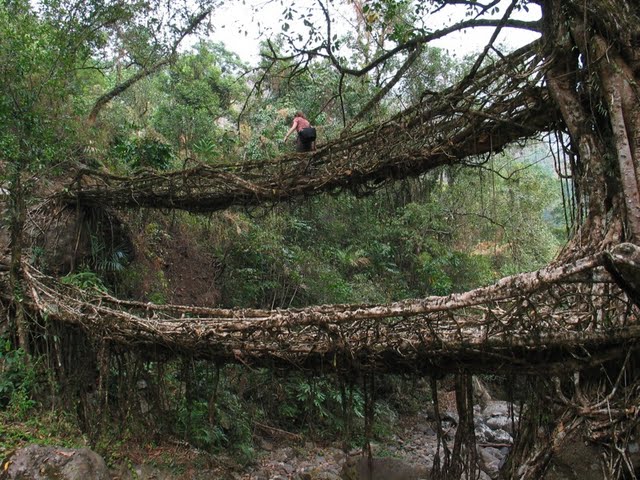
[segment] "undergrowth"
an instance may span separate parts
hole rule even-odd
[[[45,389],[52,372],[47,371],[45,358],[28,358],[21,349],[12,349],[9,341],[3,339],[0,360],[0,456],[4,459],[12,450],[31,444],[77,447],[89,446],[102,455],[111,467],[127,465],[135,461],[146,462],[148,457],[177,471],[184,466],[150,453],[179,448],[196,452],[203,458],[227,455],[238,465],[250,464],[257,459],[257,441],[273,432],[283,432],[288,436],[323,443],[337,442],[347,448],[360,448],[364,443],[365,396],[358,381],[348,381],[334,376],[315,377],[298,373],[283,373],[268,369],[253,370],[242,366],[215,367],[202,362],[169,361],[149,362],[131,354],[111,356],[106,406],[100,406],[96,390],[81,393],[77,408],[62,399],[74,398],[59,391],[59,402],[53,406]],[[402,377],[381,376],[377,387],[373,439],[383,440],[393,433],[398,416],[420,407],[429,394]]]

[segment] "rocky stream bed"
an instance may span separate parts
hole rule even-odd
[[[424,412],[416,416],[403,419],[397,433],[385,442],[372,444],[372,464],[357,451],[346,452],[337,445],[319,445],[309,442],[289,442],[266,436],[258,438],[259,453],[255,462],[243,470],[214,467],[189,469],[180,473],[146,464],[135,465],[130,463],[116,468],[107,468],[103,459],[88,449],[77,450],[53,447],[41,447],[33,445],[18,450],[5,461],[0,479],[25,479],[42,480],[54,478],[61,480],[111,479],[130,480],[226,479],[233,480],[358,480],[409,480],[428,479],[437,446],[437,438],[433,414]],[[481,470],[479,479],[486,480],[494,478],[508,454],[512,440],[510,432],[517,418],[507,401],[490,401],[482,408],[476,405],[474,419]],[[444,431],[452,444],[458,419],[454,412],[448,411],[442,415]]]

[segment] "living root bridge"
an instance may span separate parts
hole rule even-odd
[[[638,308],[615,282],[604,266],[612,262],[619,267],[637,268],[629,254],[635,255],[637,246],[597,254],[563,265],[505,278],[493,285],[464,293],[397,302],[385,305],[328,305],[286,310],[224,309],[171,305],[156,305],[120,300],[108,295],[92,294],[64,285],[26,266],[24,272],[29,288],[28,307],[41,316],[81,328],[96,339],[164,355],[183,355],[226,363],[240,362],[251,365],[282,366],[320,371],[357,369],[393,372],[410,372],[434,370],[455,371],[462,367],[471,372],[502,371],[531,372],[544,368],[547,373],[572,367],[577,369],[618,355],[625,349],[637,347],[640,336]]]
[[[204,165],[173,172],[142,171],[133,177],[121,177],[88,170],[79,171],[76,180],[56,197],[66,203],[80,203],[86,206],[109,206],[117,208],[147,208],[180,209],[196,212],[221,210],[233,205],[258,205],[343,189],[362,192],[379,187],[389,180],[419,175],[442,165],[460,162],[466,158],[499,151],[512,142],[555,129],[556,110],[544,89],[539,87],[542,71],[535,43],[506,57],[478,73],[474,81],[463,87],[451,88],[439,94],[424,98],[422,102],[385,122],[333,141],[311,154],[290,154],[273,161],[212,166]]]

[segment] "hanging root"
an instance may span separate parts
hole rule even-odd
[[[504,478],[531,479],[541,479],[548,470],[562,471],[569,470],[578,476],[592,474],[594,469],[601,471],[603,479],[636,478],[638,456],[634,459],[630,448],[639,434],[640,396],[640,385],[633,362],[633,352],[629,349],[623,361],[609,362],[591,370],[576,372],[572,376],[556,377],[547,382],[539,378],[532,380],[530,388],[533,395],[523,412],[523,421],[507,465],[502,474]]]

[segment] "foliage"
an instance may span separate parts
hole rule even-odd
[[[157,104],[152,112],[151,121],[155,129],[175,144],[181,143],[182,148],[196,152],[205,160],[217,160],[230,154],[234,145],[233,139],[229,137],[227,129],[233,116],[232,107],[245,94],[246,86],[233,77],[246,68],[237,57],[224,49],[221,45],[204,42],[200,42],[190,51],[183,54],[167,73],[158,77],[156,85],[160,93]]]
[[[35,411],[31,409],[28,416],[21,419],[15,415],[11,409],[5,410],[0,410],[0,448],[0,459],[4,458],[10,453],[18,448],[32,444],[59,446],[70,448],[80,448],[85,446],[82,438],[82,434],[74,423],[74,419],[63,411]]]
[[[0,4],[0,36],[3,40],[0,47],[0,79],[3,85],[0,95],[0,120],[6,127],[0,133],[0,145],[4,157],[12,168],[11,186],[17,186],[17,175],[21,175],[24,168],[33,171],[46,167],[57,159],[73,142],[73,130],[69,128],[73,123],[70,119],[70,109],[65,99],[72,93],[74,85],[73,78],[65,74],[73,68],[73,56],[64,49],[67,39],[62,37],[56,25],[40,20],[24,0]]]
[[[177,376],[164,379],[169,382],[186,382],[185,386],[187,390],[184,397],[178,400],[175,409],[175,422],[173,428],[177,434],[200,448],[210,452],[233,451],[235,457],[244,464],[253,458],[252,427],[252,407],[241,398],[242,391],[235,386],[234,378],[238,370],[232,367],[221,369],[212,369],[203,364],[199,364],[200,368],[195,368],[198,364],[176,371]]]
[[[117,140],[112,149],[112,156],[132,169],[136,169],[145,167],[160,170],[165,170],[171,167],[175,156],[172,146],[160,139],[145,135],[127,139]]]
[[[210,406],[206,400],[193,400],[190,405],[182,404],[177,413],[176,431],[179,435],[187,437],[194,445],[207,451],[214,452],[224,450],[233,450],[237,459],[246,464],[253,457],[252,434],[251,424],[244,406],[231,390],[223,390],[216,406],[216,420],[213,424],[210,419]]]
[[[345,413],[351,416],[355,424],[364,417],[364,398],[360,390],[356,387],[341,385],[330,378],[305,378],[296,374],[286,379],[284,386],[285,394],[280,412],[286,425],[296,425],[303,426],[314,434],[323,436],[336,432],[340,434],[345,433],[346,423]],[[351,411],[347,410],[350,405]]]
[[[36,372],[34,368],[28,364],[24,350],[14,348],[9,340],[4,338],[0,337],[0,408],[7,408],[20,418],[24,418],[27,413],[36,403],[31,399],[32,390],[36,381]]]
[[[43,1],[38,12],[23,0],[0,4],[0,76],[3,86],[0,102],[0,152],[10,168],[0,174],[14,189],[27,174],[53,168],[62,157],[128,174],[138,169],[176,169],[194,160],[210,162],[262,162],[289,150],[280,141],[295,110],[303,110],[320,131],[319,144],[338,135],[344,123],[358,114],[403,62],[393,58],[357,78],[342,77],[317,58],[302,67],[291,59],[281,61],[262,77],[240,77],[247,67],[219,45],[202,42],[173,56],[174,62],[154,78],[139,82],[117,97],[102,114],[99,128],[87,129],[83,120],[100,94],[170,54],[171,39],[188,16],[168,16],[174,27],[167,29],[154,2],[86,2],[77,16],[64,16],[65,1]],[[505,274],[537,268],[553,257],[563,239],[557,234],[558,184],[538,151],[527,161],[518,149],[486,159],[469,159],[472,168],[445,167],[416,178],[392,184],[362,199],[343,194],[310,198],[297,204],[227,212],[209,217],[178,217],[225,267],[217,280],[224,306],[282,308],[331,303],[376,303],[430,295],[445,295],[487,284]],[[330,439],[348,433],[352,442],[363,434],[364,394],[358,386],[344,386],[339,380],[227,367],[216,375],[201,362],[182,371],[172,365],[147,367],[166,403],[159,400],[158,415],[170,425],[162,433],[174,434],[211,453],[232,448],[243,462],[253,458],[252,434],[255,422],[262,419],[282,428]],[[131,268],[124,247],[108,245],[94,233],[90,260],[81,270],[62,278],[62,282],[86,289],[125,291],[144,276],[146,299],[158,304],[172,301],[160,250],[148,270]],[[364,64],[392,44],[405,42],[427,31],[416,23],[421,10],[403,1],[366,2],[357,31],[334,40],[350,48],[346,64]],[[467,65],[452,60],[441,49],[425,48],[407,75],[384,101],[365,116],[363,122],[375,122],[423,98],[424,90],[439,90],[461,76]],[[24,352],[0,342],[0,405],[19,419],[33,409],[34,369],[25,362]],[[407,407],[407,394],[385,383],[377,409],[377,435],[384,436],[392,426],[395,412]],[[158,243],[165,233],[156,222],[148,222],[142,229],[147,244]],[[128,402],[111,390],[108,407],[115,409]],[[111,381],[134,382],[127,372],[113,371]],[[245,103],[245,96],[254,85],[257,92]],[[277,54],[285,41],[273,42]]]
[[[492,161],[492,169],[477,169],[469,171],[446,169],[390,187],[367,198],[358,199],[348,196],[314,198],[295,208],[278,207],[253,218],[236,212],[233,225],[216,226],[213,250],[218,258],[224,259],[225,269],[221,279],[224,303],[235,306],[283,307],[328,303],[361,303],[382,302],[428,295],[445,295],[488,284],[505,274],[538,268],[553,257],[560,244],[555,232],[559,227],[548,214],[559,205],[559,194],[552,172],[536,165],[530,166],[505,156]]]
[[[71,273],[61,278],[61,282],[70,285],[87,290],[94,289],[100,292],[107,292],[107,288],[100,277],[94,272],[87,270],[75,273]]]

